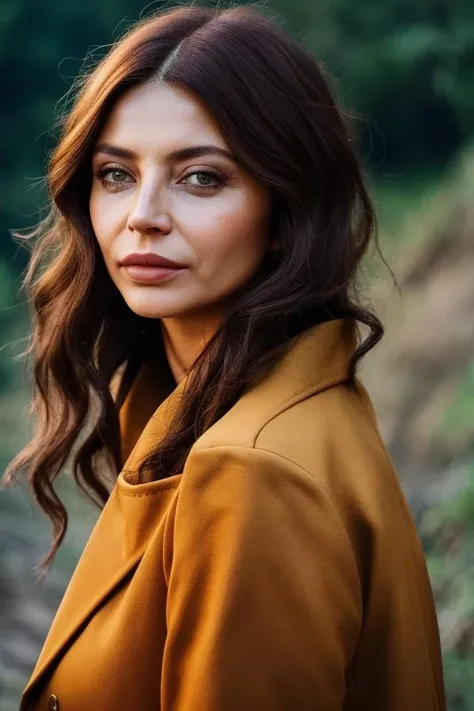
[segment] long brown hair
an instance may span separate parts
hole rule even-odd
[[[118,410],[125,391],[113,399],[111,381],[121,366],[135,374],[152,347],[163,355],[157,320],[142,318],[130,310],[108,274],[91,225],[88,204],[91,181],[91,149],[117,99],[131,87],[152,80],[172,82],[195,94],[208,108],[242,165],[268,189],[272,197],[271,231],[280,248],[265,258],[258,272],[236,296],[230,314],[196,360],[179,409],[163,441],[141,465],[139,475],[156,480],[181,472],[193,442],[232,406],[251,379],[261,375],[293,335],[324,319],[348,317],[369,328],[364,341],[358,332],[358,347],[350,363],[350,381],[353,385],[358,361],[384,334],[378,317],[360,303],[357,285],[360,262],[372,240],[378,248],[373,210],[354,148],[353,137],[333,97],[327,79],[310,54],[281,28],[276,20],[251,6],[216,9],[194,5],[155,14],[132,26],[89,75],[78,79],[73,107],[63,121],[61,137],[51,157],[47,177],[52,206],[48,218],[22,240],[37,236],[24,282],[33,307],[33,326],[30,345],[34,369],[34,398],[31,410],[38,416],[34,438],[8,466],[4,482],[11,483],[16,472],[26,467],[35,499],[53,522],[53,543],[43,563],[45,571],[62,543],[68,525],[67,511],[52,485],[75,447],[72,470],[77,485],[102,508],[110,493],[97,468],[99,454],[110,459],[115,478],[122,467]],[[96,404],[98,413],[90,432],[79,442]]]

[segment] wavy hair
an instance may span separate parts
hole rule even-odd
[[[153,351],[159,364],[164,350],[157,320],[140,317],[129,309],[107,271],[90,221],[91,154],[95,141],[116,101],[130,88],[148,81],[170,82],[191,92],[207,106],[226,140],[246,170],[270,191],[272,202],[270,229],[280,248],[263,259],[260,269],[235,297],[228,316],[195,361],[178,409],[165,438],[141,464],[137,480],[157,480],[181,472],[192,444],[235,403],[244,388],[279,357],[291,338],[315,323],[332,318],[354,318],[359,343],[351,361],[349,381],[354,385],[358,360],[380,340],[384,330],[377,316],[359,300],[359,264],[373,240],[380,255],[374,212],[354,146],[354,139],[343,111],[337,105],[326,77],[310,53],[286,32],[274,18],[251,6],[218,9],[195,5],[167,10],[143,19],[127,31],[93,69],[75,82],[73,105],[61,121],[61,135],[48,163],[47,182],[51,205],[49,216],[27,235],[14,235],[24,240],[36,237],[23,285],[34,310],[31,340],[26,354],[32,354],[34,381],[32,410],[37,416],[35,436],[7,467],[4,480],[9,485],[17,471],[25,469],[36,501],[53,523],[52,547],[42,563],[45,572],[63,541],[68,525],[67,511],[52,485],[71,455],[76,485],[101,508],[110,494],[103,467],[98,467],[99,456],[108,458],[115,478],[122,468],[119,408],[142,363]],[[120,370],[125,370],[117,398],[112,393],[112,381]],[[368,336],[362,339],[360,325],[368,327]]]

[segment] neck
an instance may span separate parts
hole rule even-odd
[[[222,322],[223,313],[208,314],[200,316],[192,315],[186,318],[161,318],[161,328],[165,352],[174,378],[177,384],[189,373],[196,359]]]

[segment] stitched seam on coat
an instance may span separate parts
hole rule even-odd
[[[301,395],[317,388],[317,392],[313,393],[315,395],[329,388],[342,384],[347,381],[347,376],[342,378],[340,374],[333,374],[333,375],[325,377],[301,389],[282,402],[268,415],[266,420],[261,425],[254,438],[254,446],[255,448],[256,440],[264,428],[276,417],[284,411],[290,409],[294,404],[298,404],[301,400],[299,399]],[[296,402],[292,403],[293,399]]]
[[[325,493],[332,505],[335,513],[343,529],[352,553],[355,567],[357,571],[359,580],[360,580],[359,569],[357,562],[357,558],[352,541],[345,524],[340,514],[336,504],[329,490],[315,478],[312,474],[299,464],[279,453],[267,449],[256,447],[251,448],[240,445],[214,445],[199,451],[213,450],[221,448],[227,449],[231,448],[238,449],[242,449],[246,451],[251,451],[264,452],[292,465],[308,477],[309,477],[312,483],[316,485],[319,489]],[[245,470],[245,465],[240,467],[219,469],[221,471],[240,471]],[[361,587],[361,600],[363,597]]]
[[[335,373],[325,377],[310,384],[305,386],[282,402],[274,409],[270,415],[270,417],[282,407],[288,403],[295,398],[299,396],[306,391],[322,385],[328,382],[336,381],[334,382],[343,382],[348,378],[344,377],[342,381],[340,380],[341,374]]]
[[[178,482],[171,485],[166,486],[156,490],[157,491],[137,492],[130,492],[123,489],[120,490],[120,493],[126,496],[141,498],[144,497],[153,496],[162,493],[162,492],[178,488],[181,482]],[[130,485],[133,486],[141,486],[141,483],[136,485]],[[147,483],[153,483],[152,481]]]
[[[357,563],[357,559],[350,535],[330,491],[325,486],[315,479],[315,477],[303,467],[299,464],[288,458],[278,453],[272,452],[273,451],[259,448],[255,448],[256,451],[269,452],[273,455],[291,464],[307,475],[311,480],[314,483],[326,494],[332,505],[338,519],[345,533],[346,537],[351,549],[354,560],[354,564],[358,574],[359,579],[359,569]],[[363,596],[361,587],[361,600]]]
[[[169,584],[170,574],[174,558],[174,547],[176,523],[176,513],[179,496],[177,496],[174,501],[172,498],[170,505],[167,508],[165,514],[163,528],[163,553],[162,557],[163,565],[163,572],[167,589],[169,588]],[[166,601],[165,612],[166,625],[168,629],[168,604]],[[171,532],[169,532],[170,515],[173,517]],[[170,560],[170,564],[168,567],[168,556]],[[170,540],[168,543],[168,534],[170,536]]]

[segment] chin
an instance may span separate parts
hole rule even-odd
[[[137,315],[144,318],[155,319],[161,319],[166,318],[177,317],[181,315],[181,312],[177,312],[173,309],[168,309],[160,308],[156,306],[149,306],[149,307],[131,304],[127,302],[127,304],[131,310]]]
[[[188,309],[185,304],[178,303],[174,300],[165,298],[163,294],[154,294],[146,293],[146,289],[141,289],[142,293],[137,294],[135,293],[122,293],[123,298],[130,309],[136,314],[144,318],[158,319],[169,318],[176,318],[184,315],[192,310],[192,305],[188,303]]]

